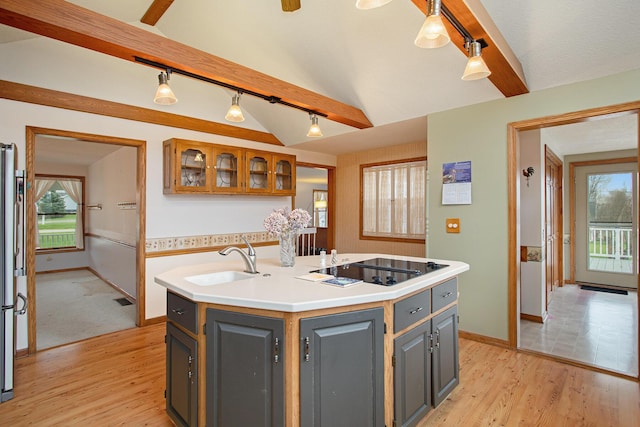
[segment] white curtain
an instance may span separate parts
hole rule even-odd
[[[420,239],[424,238],[426,222],[426,161],[416,161],[363,168],[362,179],[362,229],[364,235]]]
[[[38,211],[37,204],[40,199],[48,192],[51,187],[55,184],[56,180],[49,179],[35,178],[35,199],[36,203],[34,211],[36,228],[35,239],[35,243],[36,247],[39,247],[40,243],[39,225],[38,216]]]
[[[83,214],[82,189],[82,182],[78,180],[58,180],[62,188],[77,205],[76,222],[75,232],[76,238],[76,246],[79,250],[84,248],[84,237]]]

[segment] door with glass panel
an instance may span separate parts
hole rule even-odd
[[[637,288],[637,208],[636,186],[637,182],[637,162],[596,164],[575,167],[575,281],[631,288]]]

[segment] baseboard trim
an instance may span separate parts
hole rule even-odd
[[[165,323],[167,321],[167,317],[168,316],[165,315],[156,317],[153,318],[145,319],[142,325],[139,326],[147,326],[161,323]]]
[[[520,315],[520,319],[534,322],[543,324],[546,317],[547,316],[538,316],[522,313]]]
[[[99,273],[97,271],[90,267],[86,267],[86,269],[98,277],[103,281],[120,293],[124,295],[134,304],[136,304],[136,298],[124,290],[116,284],[105,278]]]
[[[28,348],[23,348],[25,349],[20,349],[16,350],[15,355],[16,358],[20,358],[29,356]]]
[[[459,337],[462,338],[471,340],[483,343],[497,346],[505,348],[511,348],[508,341],[482,335],[463,331],[459,331]]]

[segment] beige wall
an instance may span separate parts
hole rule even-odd
[[[347,154],[338,156],[337,162],[336,201],[337,210],[336,215],[336,249],[342,253],[381,253],[414,256],[425,256],[425,246],[422,244],[367,240],[360,240],[359,236],[360,194],[360,165],[364,164],[421,157],[426,156],[427,148],[425,128],[425,141]]]

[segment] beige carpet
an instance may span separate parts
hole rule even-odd
[[[37,349],[40,350],[89,338],[111,332],[135,327],[136,304],[122,306],[117,300],[125,296],[87,270],[78,270],[56,273],[38,274],[36,278],[36,295]]]

